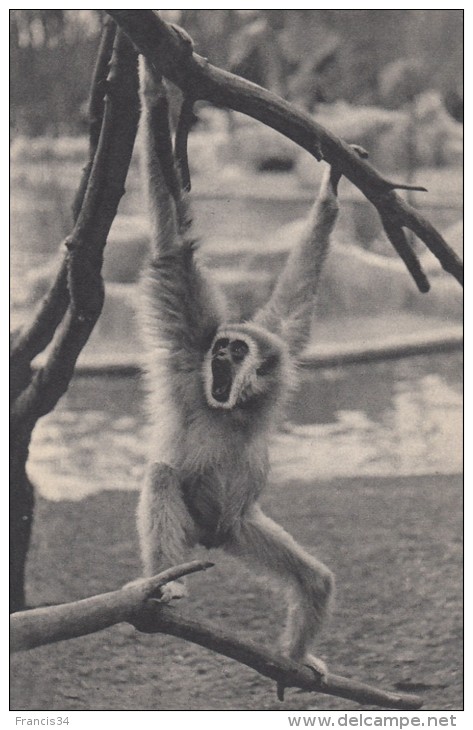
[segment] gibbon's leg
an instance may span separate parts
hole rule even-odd
[[[146,577],[154,575],[167,568],[184,562],[187,550],[195,544],[195,525],[182,499],[179,479],[177,474],[170,466],[160,463],[154,463],[149,466],[140,497],[137,513],[137,521],[144,575]],[[164,585],[161,600],[165,601],[186,595],[184,578]]]
[[[323,675],[327,672],[324,663],[309,653],[314,638],[328,610],[334,582],[332,574],[327,567],[309,554],[280,526],[264,514],[256,504],[248,516],[241,523],[224,548],[231,554],[247,561],[251,564],[257,563],[263,568],[279,579],[285,586],[289,586],[289,604],[287,625],[281,641],[283,652],[295,661],[303,662],[313,667],[315,671]]]

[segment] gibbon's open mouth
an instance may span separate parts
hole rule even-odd
[[[214,359],[212,362],[212,397],[219,402],[224,402],[228,401],[230,395],[232,384],[232,366],[228,359]]]

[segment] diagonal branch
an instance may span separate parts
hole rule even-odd
[[[248,640],[244,641],[234,634],[184,617],[171,606],[159,602],[156,597],[164,584],[179,577],[211,567],[213,563],[193,561],[170,569],[154,577],[133,582],[120,590],[95,596],[71,603],[34,609],[15,613],[10,616],[10,651],[25,650],[53,642],[81,636],[99,631],[121,622],[129,622],[140,631],[147,633],[164,633],[190,641],[246,665],[280,685],[346,698],[362,704],[409,710],[419,709],[423,703],[417,696],[383,690],[330,673],[322,682],[310,668],[267,650]]]
[[[73,231],[67,242],[67,281],[70,303],[46,364],[37,372],[29,385],[18,397],[12,408],[12,427],[25,421],[34,424],[39,417],[49,412],[67,389],[78,357],[89,337],[102,309],[104,293],[101,272],[103,249],[120,200],[124,192],[124,187],[135,139],[139,114],[137,66],[136,54],[128,38],[120,32],[115,39],[111,68],[107,84],[107,92],[102,128],[87,189],[81,211]]]
[[[417,696],[394,692],[387,692],[363,683],[336,675],[328,674],[323,681],[317,678],[310,667],[298,664],[287,658],[262,648],[254,642],[241,640],[237,635],[215,628],[211,624],[198,622],[187,618],[179,613],[171,606],[162,606],[148,603],[132,622],[138,630],[148,633],[164,633],[188,640],[244,664],[285,687],[293,687],[349,699],[364,704],[401,709],[418,709],[423,703]]]
[[[117,28],[110,16],[105,17],[101,40],[92,78],[90,97],[88,108],[89,130],[89,159],[86,166],[72,206],[74,223],[78,218],[82,206],[100,137],[105,107],[105,99],[107,88],[107,79],[110,69],[110,65]]]
[[[394,189],[426,190],[422,188],[392,182],[382,177],[369,163],[359,158],[346,142],[338,138],[306,114],[297,110],[276,95],[244,79],[209,64],[206,59],[193,52],[192,44],[188,38],[161,18],[155,10],[106,10],[129,36],[139,52],[161,68],[166,77],[181,88],[185,96],[189,95],[196,100],[203,100],[244,113],[277,130],[315,156],[317,160],[324,159],[331,165],[336,164],[344,175],[374,204],[383,219],[388,213],[391,220],[391,238],[398,240],[400,228],[409,228],[420,238],[438,259],[444,269],[462,283],[463,279],[463,266],[461,260],[431,224],[415,209],[395,194]],[[418,275],[416,283],[420,284],[422,279]],[[422,282],[422,290],[427,289]]]

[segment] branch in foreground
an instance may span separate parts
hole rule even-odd
[[[420,238],[438,259],[444,269],[455,277],[459,282],[463,283],[463,266],[461,260],[436,230],[411,206],[396,195],[394,189],[426,189],[393,182],[385,179],[368,163],[358,157],[348,144],[331,133],[309,116],[297,110],[275,94],[235,75],[213,66],[193,51],[188,39],[151,10],[106,10],[129,36],[137,49],[162,71],[167,78],[180,87],[185,96],[190,96],[195,100],[203,100],[244,113],[272,127],[314,155],[318,160],[324,159],[331,165],[336,164],[344,175],[374,204],[383,220],[390,219],[390,239],[398,241],[403,228],[409,228]],[[422,274],[414,277],[422,292],[427,288]],[[417,268],[409,255],[411,274]]]
[[[409,710],[419,709],[422,705],[422,701],[419,697],[396,692],[384,691],[363,683],[333,674],[328,674],[322,683],[310,667],[298,664],[287,658],[268,651],[251,641],[243,641],[237,636],[203,623],[186,618],[170,606],[151,605],[148,603],[132,623],[138,630],[148,633],[164,633],[188,640],[246,665],[286,688],[292,687],[349,699],[359,703],[384,707]]]
[[[417,696],[394,692],[389,692],[330,673],[322,683],[310,668],[295,663],[291,660],[263,649],[251,641],[242,641],[239,637],[206,624],[187,619],[170,606],[161,604],[156,600],[163,585],[182,576],[209,568],[213,563],[194,561],[170,569],[154,577],[129,584],[120,590],[91,597],[77,602],[19,612],[10,616],[10,627],[11,651],[19,651],[96,632],[121,622],[131,623],[140,631],[147,633],[164,633],[188,640],[246,665],[284,687],[294,687],[353,700],[361,704],[409,710],[419,709],[423,703]]]
[[[121,622],[131,622],[136,613],[143,609],[147,600],[159,596],[160,587],[183,576],[212,567],[212,562],[193,561],[169,569],[155,576],[130,583],[119,590],[94,596],[74,602],[13,613],[10,617],[10,651],[15,652],[34,648],[46,644],[94,633]]]

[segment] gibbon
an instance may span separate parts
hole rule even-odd
[[[149,465],[138,506],[138,526],[144,571],[147,577],[184,560],[187,551],[198,543],[208,548],[219,547],[279,580],[288,594],[288,617],[281,648],[288,657],[313,667],[322,677],[326,670],[324,663],[310,654],[313,641],[329,606],[334,580],[329,569],[303,549],[284,529],[263,513],[257,501],[268,479],[268,440],[295,383],[297,359],[308,339],[316,287],[337,215],[337,185],[341,175],[333,167],[328,170],[303,237],[291,254],[267,304],[248,322],[234,321],[221,295],[195,257],[196,243],[191,233],[188,200],[179,185],[170,144],[161,129],[168,127],[166,90],[159,75],[141,59],[142,128],[152,230],[153,257],[143,283],[142,327],[146,349],[146,363],[152,431],[150,442]],[[186,594],[183,581],[166,585],[162,601]]]

